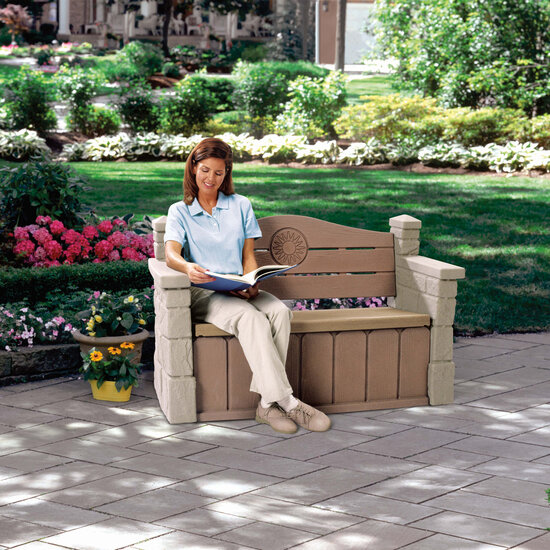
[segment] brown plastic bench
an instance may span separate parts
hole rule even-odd
[[[289,379],[297,397],[329,413],[449,403],[453,401],[454,365],[452,358],[453,328],[457,279],[465,277],[464,268],[418,256],[421,221],[406,215],[390,218],[390,233],[351,228],[308,217],[290,215],[269,217],[258,220],[264,236],[254,243],[259,265],[299,263],[298,267],[284,275],[265,280],[260,287],[282,299],[333,298],[386,296],[391,307],[377,308],[295,311],[286,366]],[[209,323],[192,324],[189,309],[190,297],[188,276],[166,267],[163,242],[166,216],[153,221],[156,258],[148,261],[155,283],[156,342],[155,359],[155,388],[163,411],[170,423],[253,418],[259,396],[249,391],[251,372],[237,339]]]

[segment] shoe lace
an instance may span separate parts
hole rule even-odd
[[[312,416],[311,412],[310,412],[300,404],[296,407],[296,408],[289,412],[294,416],[297,417],[299,414],[301,417],[301,421],[305,423],[308,423]]]

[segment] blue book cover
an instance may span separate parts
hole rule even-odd
[[[243,276],[230,274],[219,274],[206,270],[206,274],[216,279],[215,281],[199,284],[192,283],[192,286],[223,292],[228,292],[233,291],[244,290],[252,286],[258,282],[283,273],[297,266],[297,264],[291,266],[285,265],[273,265],[263,266]]]

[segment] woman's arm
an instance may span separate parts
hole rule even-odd
[[[249,238],[245,240],[242,253],[243,275],[252,271],[258,268],[257,262],[255,257],[254,248],[254,238]],[[234,292],[232,294],[245,299],[250,299],[256,297],[258,293],[258,286],[256,285],[252,286],[245,290]]]
[[[181,255],[182,245],[176,241],[169,240],[165,244],[166,265],[171,268],[187,274],[192,283],[205,283],[214,281],[215,279],[205,274],[205,269],[197,264],[186,261]]]

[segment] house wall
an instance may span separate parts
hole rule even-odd
[[[366,35],[363,31],[365,21],[369,19],[374,6],[374,0],[347,0],[346,23],[345,64],[359,63],[362,57],[372,49],[374,42],[373,38]],[[335,64],[335,55],[337,0],[320,0],[319,13],[319,63],[324,64]]]

